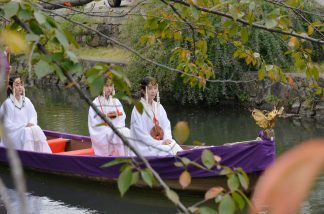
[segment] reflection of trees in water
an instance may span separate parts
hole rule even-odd
[[[88,135],[87,121],[88,107],[86,104],[74,90],[70,89],[46,88],[39,89],[35,88],[28,89],[28,96],[33,102],[38,114],[38,119],[39,123],[43,129],[47,129],[67,132]]]

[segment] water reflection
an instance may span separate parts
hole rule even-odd
[[[47,176],[37,173],[28,173],[27,184],[32,196],[40,197],[43,205],[47,209],[45,213],[56,213],[62,207],[62,213],[93,213],[175,213],[176,211],[173,205],[158,192],[148,192],[144,190],[137,189],[127,193],[125,198],[121,198],[115,185],[100,184],[83,182],[61,177]],[[228,106],[224,108],[193,108],[180,106],[176,104],[164,104],[170,120],[173,126],[179,121],[184,120],[188,122],[191,130],[189,142],[197,140],[210,144],[217,145],[229,142],[246,140],[255,138],[259,130],[252,118],[249,111],[240,109],[235,106]],[[38,113],[38,118],[40,126],[45,129],[88,135],[87,122],[88,107],[84,101],[80,99],[79,95],[71,90],[61,90],[47,88],[45,89],[27,89],[27,96],[32,100]],[[279,119],[275,128],[277,148],[277,154],[279,155],[293,146],[311,138],[324,137],[324,120]],[[324,176],[321,176],[312,192],[302,208],[301,213],[306,214],[313,213],[317,214],[324,213]],[[198,200],[199,196],[195,195],[185,195],[181,198],[189,205]],[[131,107],[125,106],[127,117],[127,125],[129,126]],[[0,169],[1,178],[10,174]]]

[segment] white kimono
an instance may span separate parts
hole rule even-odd
[[[37,124],[37,114],[35,109],[33,105],[30,100],[26,97],[21,97],[20,101],[17,101],[15,97],[11,94],[4,102],[1,107],[1,111],[4,115],[4,129],[6,133],[7,138],[3,138],[3,145],[6,145],[9,141],[9,140],[13,143],[15,148],[21,150],[25,150],[39,152],[52,153],[52,152],[47,142],[46,136],[42,130]],[[35,124],[33,126],[27,127],[25,126],[29,123]]]
[[[133,145],[137,148],[142,155],[147,156],[152,156],[175,155],[179,151],[183,150],[172,138],[171,127],[165,110],[162,105],[154,101],[153,102],[152,106],[146,103],[146,102],[142,97],[141,101],[144,107],[142,114],[137,111],[136,107],[133,108],[131,118],[131,137]],[[154,124],[153,120],[154,116],[153,112],[155,112],[155,116],[164,132],[163,140],[157,140],[153,138],[150,134],[151,129],[153,128]],[[168,145],[164,145],[163,141],[167,139],[172,140],[172,143]]]
[[[122,141],[113,131],[109,126],[103,124],[104,121],[96,114],[94,110],[90,106],[88,117],[88,126],[93,148],[96,155],[103,156],[129,156],[128,148],[124,145]],[[123,114],[114,118],[110,118],[113,124],[124,136],[128,138],[130,134],[129,129],[125,127],[125,123],[126,115],[122,106],[119,100],[111,97],[107,99],[102,96],[98,96],[93,102],[102,113],[106,115],[110,112],[120,112]]]

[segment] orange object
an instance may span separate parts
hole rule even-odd
[[[66,152],[61,152],[58,154],[67,155],[94,155],[94,150],[91,148],[86,148],[88,149],[83,149],[70,151]]]
[[[60,138],[55,138],[57,139],[53,139],[47,140],[48,144],[54,154],[55,153],[64,152],[65,150],[66,144],[69,140],[68,139]]]
[[[110,117],[108,118],[113,119],[117,117],[118,116],[116,115],[121,116],[124,114],[122,112],[118,111],[117,112],[113,111],[112,112],[108,112],[107,115],[107,117]]]

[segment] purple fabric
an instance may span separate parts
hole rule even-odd
[[[104,164],[115,159],[115,157],[81,156],[51,154],[23,151],[18,151],[20,157],[24,166],[40,170],[50,172],[75,174],[84,176],[88,176],[108,178],[118,178],[120,165],[107,168],[99,168]],[[222,157],[221,164],[232,168],[235,167],[242,167],[247,173],[263,171],[268,165],[272,163],[275,158],[275,141],[262,140],[264,141],[251,141],[250,143],[246,143],[218,146],[209,146],[208,148],[216,155]],[[201,154],[204,148],[197,148],[181,152],[177,157],[170,156],[158,157],[147,157],[147,158],[152,166],[160,175],[164,179],[178,179],[184,168],[174,166],[174,162],[180,158],[185,157],[193,161],[201,163]],[[189,166],[188,170],[193,178],[215,176],[220,172],[215,169],[211,172],[200,169],[194,166]],[[63,137],[76,140],[89,140],[89,137],[85,136],[62,133],[59,132],[45,131],[48,136],[59,137]],[[6,149],[0,146],[0,161],[7,162]]]

